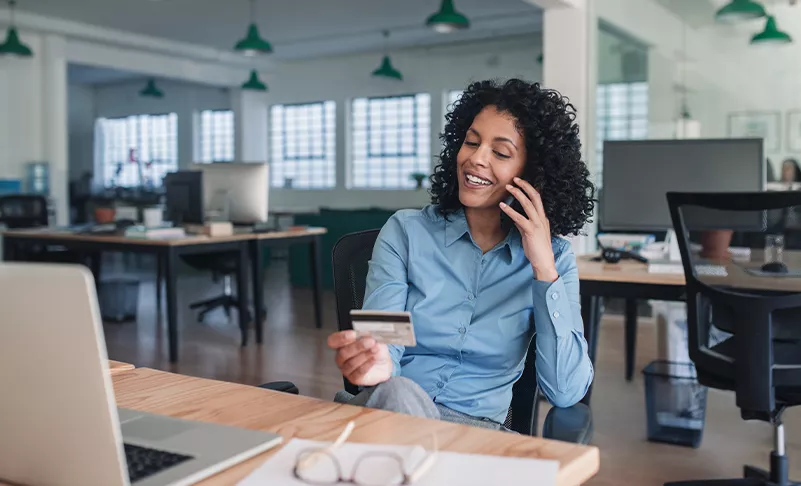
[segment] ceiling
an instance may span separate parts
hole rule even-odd
[[[425,19],[439,8],[440,0],[256,0],[257,21],[263,37],[272,43],[276,59],[294,59],[341,53],[380,49],[384,46],[424,46],[459,40],[470,40],[540,31],[541,13],[536,7],[522,0],[455,0],[456,8],[471,19],[472,27],[466,31],[444,36],[424,27]],[[250,4],[248,0],[18,0],[18,9],[22,12],[85,23],[112,29],[226,50],[230,50],[237,40],[243,37],[249,18]],[[390,41],[384,41],[382,30],[391,30]]]
[[[125,71],[102,67],[70,63],[69,62],[67,74],[69,84],[102,84],[115,83],[140,79],[143,80],[147,78],[144,74],[137,73],[130,71]]]

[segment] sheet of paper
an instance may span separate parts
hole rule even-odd
[[[439,452],[437,459],[432,468],[414,485],[423,486],[439,486],[448,485],[471,486],[485,486],[491,484],[502,484],[507,486],[526,485],[555,486],[559,463],[557,461],[533,459],[514,458],[446,452]],[[285,446],[237,485],[242,486],[305,486],[309,484],[294,477],[293,470],[297,457],[305,450],[329,445],[325,443],[292,438]],[[352,474],[354,465],[359,458],[368,453],[385,452],[392,452],[401,456],[408,471],[425,458],[428,453],[420,446],[400,446],[353,443],[345,443],[333,453],[342,466],[342,474],[347,477]],[[363,461],[359,468],[359,473],[371,475],[388,471],[387,464],[380,459]],[[319,462],[315,467],[323,467]]]

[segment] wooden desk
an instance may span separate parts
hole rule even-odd
[[[239,257],[236,273],[237,285],[240,294],[238,314],[242,345],[246,346],[248,339],[248,293],[247,271],[249,263],[252,269],[255,308],[263,310],[257,316],[255,330],[257,343],[262,343],[262,324],[265,316],[263,300],[263,268],[261,250],[265,245],[310,243],[312,250],[312,269],[315,285],[315,311],[318,327],[322,326],[322,315],[319,284],[320,279],[319,238],[328,231],[324,228],[310,228],[293,231],[277,231],[261,233],[243,232],[227,236],[214,237],[194,235],[176,239],[153,239],[133,238],[116,235],[84,234],[61,231],[36,229],[30,230],[8,230],[3,232],[5,261],[26,260],[26,250],[33,248],[62,247],[87,257],[96,281],[99,282],[101,273],[100,264],[102,252],[110,251],[153,254],[157,260],[156,297],[157,308],[161,309],[161,283],[164,279],[170,362],[178,362],[177,264],[181,255],[227,252],[237,253]]]
[[[122,407],[188,419],[225,424],[280,433],[287,442],[291,437],[327,441],[334,440],[350,419],[357,423],[349,441],[392,444],[411,444],[424,443],[436,432],[440,450],[448,451],[559,460],[558,486],[571,486],[581,484],[593,476],[599,469],[599,450],[593,446],[586,446],[424,419],[366,408],[339,404],[247,386],[173,374],[144,368],[140,368],[113,377],[117,403]],[[245,477],[279,448],[276,448],[202,482],[203,485],[232,485]]]
[[[109,360],[109,372],[112,377],[121,373],[135,369],[135,366],[132,364],[111,360]]]

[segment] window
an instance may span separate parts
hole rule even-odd
[[[417,172],[429,174],[431,167],[431,156],[430,95],[422,93],[413,95],[373,98],[357,98],[352,103],[352,160],[351,187],[378,189],[414,189],[416,184],[410,175]]]
[[[99,165],[103,173],[104,187],[161,187],[163,176],[178,169],[177,144],[177,114],[171,113],[158,115],[136,115],[123,118],[103,119],[98,120],[101,135],[100,154],[103,162]]]
[[[271,182],[272,187],[279,187],[308,189],[331,188],[336,186],[335,110],[336,104],[332,101],[287,105],[276,105],[271,108],[271,131],[272,137]]]
[[[596,174],[602,175],[603,165],[603,141],[608,140],[634,140],[648,138],[648,85],[645,81],[635,83],[621,83],[598,85],[597,90],[597,135],[596,139],[597,169]],[[597,178],[600,185],[601,178]]]
[[[461,97],[464,92],[464,90],[452,90],[448,92],[448,106],[449,108]]]
[[[234,115],[232,110],[205,110],[201,112],[200,121],[200,154],[199,161],[208,163],[215,162],[229,162],[234,160]]]

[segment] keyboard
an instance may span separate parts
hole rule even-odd
[[[193,458],[189,456],[128,444],[124,444],[124,447],[128,469],[129,478],[132,483],[146,478],[161,471],[177,465]]]

